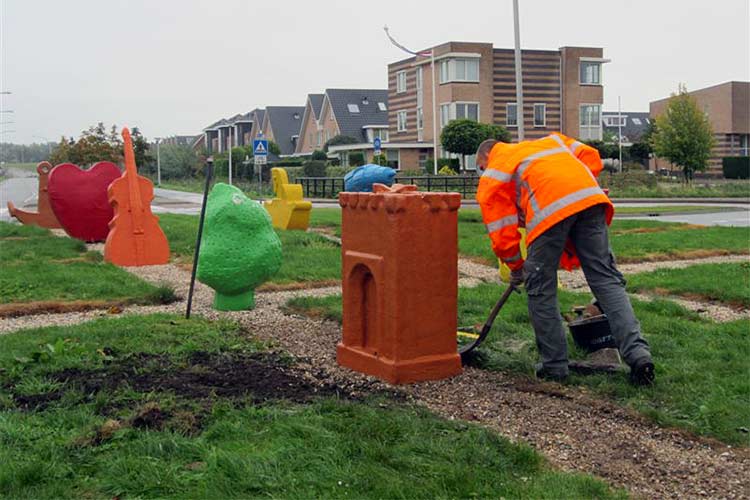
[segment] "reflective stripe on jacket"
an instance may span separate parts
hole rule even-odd
[[[528,246],[542,233],[567,217],[598,204],[606,204],[607,224],[611,224],[614,208],[608,197],[600,188],[596,179],[603,167],[597,149],[556,133],[541,139],[513,144],[497,143],[489,154],[487,167],[480,180],[476,196],[496,255],[512,269],[519,269],[523,263],[520,252],[520,240],[519,227],[525,227],[527,231],[526,242]],[[577,267],[577,257],[567,248],[560,265],[567,269]]]

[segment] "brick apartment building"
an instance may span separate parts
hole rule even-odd
[[[729,156],[748,156],[750,132],[750,82],[731,81],[694,91],[688,93],[696,100],[698,105],[708,116],[713,130],[716,143],[711,155],[707,171],[709,175],[722,176],[722,158]],[[650,117],[654,119],[665,111],[669,98],[665,98],[650,103]],[[657,159],[656,169],[669,164],[664,160]]]
[[[516,103],[514,50],[494,48],[490,43],[457,42],[451,41],[435,47],[437,89],[436,94],[437,118],[432,108],[432,70],[430,57],[415,56],[388,64],[388,78],[389,142],[382,148],[398,152],[400,169],[420,168],[433,153],[433,120],[437,119],[438,140],[443,126],[453,119],[464,118],[506,126],[516,141],[519,116]],[[522,50],[522,70],[524,97],[524,108],[519,118],[524,120],[526,139],[540,138],[555,130],[583,140],[602,139],[602,111],[603,93],[602,64],[609,61],[603,58],[603,49],[594,47],[564,47],[557,50]],[[467,161],[467,168],[473,169],[473,157]]]

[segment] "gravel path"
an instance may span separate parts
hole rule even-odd
[[[638,496],[651,497],[683,497],[750,498],[750,452],[688,435],[680,431],[661,428],[630,411],[591,395],[586,389],[539,382],[515,375],[467,368],[463,374],[448,380],[418,384],[398,388],[409,399],[420,403],[445,417],[472,421],[495,430],[514,441],[529,443],[544,454],[558,468],[593,474]],[[242,324],[253,336],[270,342],[298,358],[300,366],[311,374],[311,378],[337,383],[354,393],[374,390],[395,391],[377,380],[338,367],[335,361],[335,346],[341,335],[339,324],[285,314],[280,309],[289,298],[296,296],[322,296],[341,292],[339,287],[257,294],[254,311],[222,313],[211,309],[213,291],[196,282],[193,312],[209,318],[233,318]],[[44,315],[2,320],[0,332],[31,326],[72,324],[107,315],[101,311],[58,315]],[[172,265],[128,269],[133,273],[151,282],[172,284],[180,296],[186,297],[190,274]],[[495,269],[461,261],[460,274],[482,281],[498,279]],[[142,314],[160,311],[183,313],[185,302],[181,301],[167,306],[129,306],[123,314]],[[648,263],[643,266],[653,266],[664,263]],[[717,261],[703,258],[700,262]]]

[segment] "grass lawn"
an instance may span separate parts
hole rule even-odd
[[[31,162],[29,163],[6,163],[1,167],[8,169],[17,169],[36,173],[36,168],[38,163]]]
[[[341,237],[341,209],[337,207],[338,208],[313,208],[311,212],[310,225],[311,227],[327,229],[337,236]]]
[[[620,216],[629,215],[646,215],[650,216],[681,213],[713,213],[742,210],[735,207],[727,206],[684,205],[667,205],[663,206],[620,206],[616,207],[616,215]]]
[[[620,263],[702,257],[713,255],[749,253],[750,228],[716,227],[706,227],[646,220],[621,220],[615,219],[610,228],[610,243]],[[489,265],[497,265],[497,260],[490,247],[490,242],[485,230],[479,210],[463,209],[459,211],[459,248],[461,255],[477,257]]]
[[[705,300],[718,301],[746,308],[750,307],[750,263],[703,264],[691,266],[683,269],[664,269],[646,273],[641,273],[628,276],[628,289],[637,292],[645,290],[667,295],[678,295]]]
[[[340,247],[319,235],[300,231],[290,231],[276,230],[282,242],[283,261],[279,272],[271,278],[270,283],[283,284],[302,282],[323,282],[340,279]],[[169,241],[171,251],[181,262],[192,263],[199,216],[171,214],[160,214],[160,223]]]
[[[634,301],[634,306],[647,340],[651,345],[657,372],[657,384],[648,388],[636,388],[629,384],[625,375],[572,376],[570,383],[586,386],[601,394],[648,415],[661,424],[681,427],[734,444],[750,444],[747,435],[740,430],[750,422],[750,379],[744,376],[750,369],[750,320],[719,324],[704,320],[670,301],[663,300],[649,303]],[[533,367],[537,360],[533,331],[529,322],[525,296],[513,295],[499,315],[492,332],[483,345],[478,364],[487,369],[507,370],[533,376]],[[498,286],[486,284],[472,289],[459,289],[458,319],[461,326],[482,323],[502,291]],[[292,299],[288,304],[289,309],[296,312],[310,311],[313,316],[341,321],[341,296],[337,297]],[[566,311],[576,304],[585,304],[591,299],[589,295],[560,292],[561,308]],[[576,349],[568,335],[572,359],[582,356]]]
[[[334,498],[444,498],[448,497],[513,498],[609,498],[626,496],[589,476],[553,471],[539,454],[472,424],[444,420],[412,405],[380,396],[364,400],[338,399],[332,389],[321,388],[313,395],[312,386],[289,363],[289,358],[266,352],[233,323],[157,315],[132,318],[103,319],[77,326],[46,328],[15,332],[0,338],[0,495],[21,498],[122,497],[224,498],[251,497]]]
[[[686,186],[680,182],[659,182],[657,186],[653,188],[638,186],[612,189],[609,194],[613,199],[622,198],[681,198],[698,197],[702,198],[721,197],[750,197],[750,181],[745,180],[716,182],[701,180],[695,180],[692,186]]]
[[[23,226],[0,221],[0,304],[52,301],[60,302],[81,301],[144,303],[170,302],[174,297],[171,288],[151,285],[118,267],[102,261],[102,256],[97,252],[87,252],[84,242],[70,238],[54,236],[47,230],[32,226]]]

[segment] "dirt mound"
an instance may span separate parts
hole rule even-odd
[[[271,401],[286,400],[298,403],[305,403],[317,397],[332,396],[351,398],[350,391],[317,380],[312,376],[290,366],[289,361],[277,353],[249,353],[194,352],[185,360],[176,360],[160,354],[138,353],[121,358],[115,357],[102,368],[90,369],[71,368],[52,373],[46,377],[63,385],[50,393],[31,395],[13,395],[17,407],[28,410],[42,410],[71,390],[77,390],[89,400],[102,391],[110,393],[124,387],[140,393],[166,392],[191,400],[206,401],[222,398],[249,400],[258,405]],[[150,428],[150,422],[159,420],[162,416],[143,411],[142,425]]]

